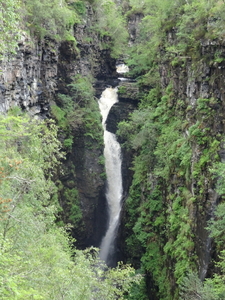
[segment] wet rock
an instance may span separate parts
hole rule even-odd
[[[116,132],[118,129],[118,123],[124,120],[127,120],[130,113],[136,108],[137,108],[137,103],[133,102],[127,103],[129,102],[116,102],[112,107],[108,115],[106,122],[106,128],[109,132],[116,133]]]

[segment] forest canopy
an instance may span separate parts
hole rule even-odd
[[[0,116],[0,136],[1,140],[0,149],[0,264],[1,268],[0,275],[1,280],[0,287],[1,299],[19,299],[23,300],[28,299],[52,299],[91,299],[94,292],[98,299],[123,299],[123,294],[127,293],[131,284],[139,279],[134,276],[134,271],[130,266],[120,265],[114,269],[109,269],[102,263],[98,263],[98,250],[93,248],[81,251],[74,248],[74,242],[69,233],[69,228],[57,225],[57,218],[60,208],[57,199],[57,187],[53,181],[53,176],[63,157],[61,150],[61,145],[57,138],[57,128],[51,120],[44,121],[36,120],[22,114],[16,108],[6,116]]]

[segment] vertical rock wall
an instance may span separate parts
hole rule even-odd
[[[50,105],[56,103],[60,106],[57,94],[62,93],[67,94],[68,89],[67,85],[72,82],[72,79],[76,74],[93,79],[98,90],[96,93],[98,96],[105,87],[107,79],[116,77],[116,61],[110,57],[110,51],[101,49],[101,40],[96,32],[89,30],[95,20],[95,16],[90,5],[87,8],[87,14],[82,24],[75,25],[74,29],[74,33],[77,44],[76,50],[69,42],[59,44],[49,39],[45,39],[41,42],[32,39],[28,36],[24,35],[18,46],[17,54],[8,60],[1,62],[0,68],[2,71],[0,74],[0,112],[3,113],[7,111],[12,107],[17,106],[27,111],[32,115],[36,115],[42,118],[49,117],[51,113]],[[74,134],[72,150],[68,154],[58,175],[57,183],[59,187],[59,200],[63,208],[67,210],[68,206],[66,202],[69,201],[72,207],[76,200],[77,196],[82,215],[82,222],[77,224],[73,231],[79,247],[84,247],[92,245],[98,246],[104,231],[106,224],[104,217],[106,213],[104,190],[105,179],[104,178],[104,165],[100,161],[103,151],[103,145],[98,141],[93,139],[85,133],[80,126],[72,133]],[[65,190],[68,195],[69,199],[65,199]],[[69,220],[63,215],[65,222],[69,222]],[[73,191],[78,190],[78,197]],[[101,79],[97,83],[95,79]],[[59,138],[63,140],[63,135]]]
[[[187,123],[184,127],[184,135],[189,136],[189,130],[192,125],[199,124],[198,127],[207,137],[221,142],[220,146],[214,154],[215,156],[223,152],[222,138],[225,133],[224,121],[225,107],[225,92],[224,88],[225,72],[225,65],[224,61],[218,62],[215,58],[215,53],[219,51],[221,53],[221,57],[225,57],[225,48],[219,44],[204,41],[198,54],[201,59],[195,60],[188,58],[172,66],[168,61],[164,61],[160,68],[162,86],[164,90],[170,84],[172,84],[174,94],[173,98],[174,102],[169,105],[178,107],[178,115],[182,110],[184,123]],[[216,186],[216,182],[213,178],[213,174],[209,172],[210,161],[202,167],[199,175],[195,178],[194,173],[190,174],[191,181],[187,187],[191,193],[197,200],[193,208],[191,216],[193,229],[195,236],[194,240],[195,244],[195,250],[198,257],[200,278],[204,279],[210,271],[210,264],[212,252],[212,241],[206,229],[207,221],[213,217],[216,206],[219,202],[219,198],[215,190]],[[191,143],[192,147],[191,170],[193,170],[195,164],[197,164],[211,145],[206,142],[201,144],[197,142],[197,136]],[[207,104],[203,109],[200,104],[199,100],[203,99]],[[201,184],[200,189],[200,180],[203,180]]]
[[[48,110],[50,100],[54,98],[54,95],[57,89],[57,84],[58,44],[55,42],[47,39],[42,42],[33,41],[30,37],[24,35],[18,46],[18,50],[16,55],[8,60],[6,58],[0,65],[1,70],[0,77],[0,112],[4,112],[14,106],[18,106],[28,111],[32,114],[40,113],[45,114]]]

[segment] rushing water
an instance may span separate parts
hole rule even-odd
[[[121,151],[120,144],[117,142],[115,134],[111,133],[106,130],[106,120],[109,112],[114,103],[118,102],[117,88],[107,88],[102,94],[99,102],[99,106],[102,117],[102,122],[104,130],[104,139],[105,149],[104,147],[105,164],[107,179],[107,185],[106,196],[108,207],[108,216],[109,214],[108,227],[106,233],[102,240],[100,247],[100,259],[106,262],[106,264],[110,266],[114,264],[115,246],[115,241],[118,229],[120,213],[121,211],[122,187],[121,160]]]
[[[119,64],[118,66],[117,64],[116,70],[117,68],[117,73],[123,74],[129,72],[129,67],[124,64]]]

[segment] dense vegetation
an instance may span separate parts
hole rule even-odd
[[[84,77],[78,74],[73,78],[71,83],[67,84],[65,94],[57,94],[57,104],[51,106],[51,113],[59,128],[59,137],[63,142],[63,148],[69,156],[76,148],[74,145],[74,141],[78,135],[78,137],[82,135],[82,139],[86,151],[95,151],[102,154],[103,140],[102,127],[98,104],[94,95],[94,90],[92,86],[92,78]],[[69,168],[72,174],[66,187],[64,182],[57,181],[60,194],[60,198],[63,199],[63,211],[61,215],[65,223],[69,222],[73,228],[75,236],[83,234],[84,225],[77,184],[76,175],[76,165],[70,161]],[[98,157],[99,164],[104,165],[104,161],[103,154]],[[104,167],[101,174],[99,178],[105,178]],[[94,173],[94,177],[99,176]],[[93,174],[89,174],[90,177]]]
[[[0,37],[2,41],[0,49],[0,54],[5,56],[11,53],[15,53],[18,43],[24,35],[31,35],[36,39],[43,40],[44,37],[48,37],[57,41],[70,41],[76,48],[76,41],[73,32],[74,25],[80,23],[86,14],[86,8],[89,4],[88,1],[72,0],[51,1],[49,0],[35,0],[37,1],[26,0],[18,1],[9,0],[5,1],[0,1],[0,8],[1,26]],[[96,15],[96,22],[92,29],[99,35],[99,42],[103,48],[112,50],[112,56],[117,57],[123,52],[129,35],[125,29],[125,19],[121,11],[114,1],[96,0],[91,2]]]
[[[18,11],[20,6],[20,2],[11,0],[12,1],[1,1],[0,4],[0,10],[1,26],[0,24],[1,33],[0,35],[1,39],[0,54],[2,55],[6,53],[7,51],[12,52],[14,52],[19,38],[19,34],[18,30],[19,22],[20,19]]]
[[[44,122],[33,120],[14,109],[8,116],[0,116],[0,133],[1,137],[0,154],[0,258],[1,270],[0,274],[1,280],[0,287],[1,299],[90,299],[94,292],[98,299],[122,299],[124,294],[135,277],[130,277],[133,273],[133,269],[128,266],[121,265],[112,270],[108,270],[102,265],[97,262],[97,249],[90,249],[82,252],[73,248],[73,241],[68,234],[68,229],[57,225],[56,218],[60,210],[57,200],[57,188],[53,181],[55,169],[62,158],[61,145],[57,138],[57,128],[51,120]]]
[[[126,255],[131,263],[145,275],[141,285],[133,285],[128,299],[149,299],[149,294],[160,300],[192,299],[217,300],[225,298],[224,277],[225,273],[224,224],[224,166],[218,154],[224,142],[223,132],[216,129],[223,112],[221,100],[213,86],[220,86],[218,69],[224,68],[225,56],[224,50],[225,6],[224,1],[206,0],[137,0],[113,1],[95,0],[89,2],[94,10],[96,22],[91,29],[99,38],[100,49],[110,49],[113,57],[126,57],[131,70],[130,75],[138,79],[140,101],[138,109],[130,117],[129,121],[121,122],[118,133],[126,141],[123,146],[134,153],[133,170],[133,181],[125,205]],[[2,142],[0,146],[0,212],[1,272],[2,282],[0,288],[2,299],[89,299],[93,289],[99,299],[115,299],[122,296],[132,281],[127,274],[134,271],[128,267],[110,270],[103,275],[105,279],[101,281],[103,269],[96,267],[95,250],[83,252],[72,249],[70,239],[64,228],[56,225],[56,218],[59,213],[57,198],[58,187],[54,184],[54,171],[62,157],[61,147],[56,137],[56,126],[50,121],[46,123],[31,120],[17,112],[0,119],[0,132]],[[21,37],[27,34],[40,41],[47,37],[59,41],[69,41],[76,48],[76,41],[73,35],[73,26],[85,18],[87,4],[83,1],[68,1],[32,0],[16,1],[0,1],[1,30],[0,35],[2,42],[0,48],[1,57],[14,52]],[[90,78],[75,76],[67,87],[67,93],[58,95],[57,106],[52,106],[52,113],[63,136],[63,149],[68,152],[72,150],[73,136],[79,126],[89,138],[88,147],[92,147],[92,141],[102,142],[99,114],[93,94]],[[203,215],[205,222],[213,216],[207,226],[214,241],[217,254],[212,271],[218,270],[203,282],[199,278],[200,268],[196,219]],[[76,189],[66,190],[62,188],[64,198],[68,200],[67,219],[79,227],[82,218]],[[201,71],[210,66],[211,70],[203,79],[210,91],[204,96],[202,91],[198,91],[194,103],[182,88],[197,77],[201,81]],[[142,20],[137,29],[136,42],[127,48],[128,34],[125,23],[138,13]],[[209,201],[209,191],[212,187],[217,190],[216,197]],[[215,213],[213,207],[221,201]],[[213,209],[212,215],[205,212]],[[121,289],[124,279],[127,284]]]
[[[142,20],[139,25],[136,42],[130,49],[127,62],[130,66],[132,75],[138,79],[141,98],[138,110],[132,114],[129,121],[120,123],[119,133],[126,141],[123,146],[135,152],[133,164],[133,180],[126,206],[125,229],[127,233],[126,250],[131,261],[145,273],[149,285],[155,284],[156,288],[150,291],[158,299],[224,299],[223,269],[224,261],[221,239],[224,233],[221,224],[224,218],[222,211],[223,204],[219,206],[214,220],[207,226],[215,240],[220,258],[218,265],[220,273],[203,283],[198,279],[200,269],[197,245],[198,241],[198,232],[196,228],[196,218],[208,219],[213,216],[209,214],[209,205],[212,210],[218,200],[222,200],[224,181],[224,167],[217,153],[223,144],[223,135],[214,129],[219,115],[218,106],[221,102],[217,97],[213,88],[216,81],[214,66],[222,66],[224,61],[224,52],[221,46],[224,41],[224,10],[225,6],[223,1],[162,1],[158,0],[142,1],[130,0],[131,9],[127,11],[128,18],[137,13],[142,15]],[[196,91],[194,103],[186,88],[191,80],[195,80],[206,65],[213,68],[205,81],[210,91],[204,99],[202,91]],[[216,186],[218,194],[209,203],[209,189]],[[135,298],[148,299],[147,294],[140,292]],[[208,50],[203,45],[216,45]],[[136,263],[140,259],[142,263]]]

